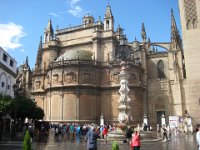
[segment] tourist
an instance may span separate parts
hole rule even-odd
[[[129,144],[131,141],[133,132],[131,128],[130,127],[129,125],[126,131],[126,139]]]
[[[134,131],[134,133],[132,135],[132,139],[130,143],[131,149],[132,150],[139,150],[141,146],[140,133],[138,131]]]
[[[72,123],[69,128],[70,138],[71,141],[75,140],[74,139],[74,125]]]
[[[162,128],[163,132],[163,142],[167,142],[167,138],[168,140],[167,135],[167,130],[164,124]]]
[[[91,128],[87,133],[85,139],[87,142],[87,150],[97,150],[97,139],[101,137],[99,135],[96,131],[95,133],[96,128],[93,126]]]
[[[106,125],[105,125],[103,129],[103,131],[104,143],[105,145],[107,143],[107,139],[108,129]]]
[[[198,146],[198,150],[200,150],[200,125],[198,125],[198,130],[196,134],[196,138]]]
[[[171,129],[169,124],[167,127],[167,136],[169,142],[171,139]]]
[[[127,138],[125,139],[128,144],[130,144],[130,145],[130,149],[131,149],[131,145],[130,142],[131,144],[131,142],[133,131],[129,125],[126,130],[125,137]],[[124,143],[126,142],[124,141],[123,141]]]
[[[31,125],[29,125],[28,129],[30,136],[30,142],[32,145],[33,137],[33,126]]]

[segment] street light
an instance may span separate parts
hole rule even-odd
[[[14,127],[15,131],[14,135],[16,135],[16,96],[18,88],[19,87],[15,84],[11,87],[13,88],[14,96],[15,104],[15,108],[14,121]]]

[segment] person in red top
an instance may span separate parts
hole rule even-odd
[[[140,136],[139,132],[137,131],[135,131],[132,135],[132,139],[130,145],[131,143],[131,146],[132,150],[139,150],[141,145]]]
[[[106,125],[105,125],[103,129],[103,134],[105,141],[105,145],[107,143],[107,139],[108,129]]]

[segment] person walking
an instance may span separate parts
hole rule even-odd
[[[95,132],[96,129],[93,125],[91,128],[87,133],[85,139],[87,142],[87,150],[97,150],[97,139],[100,138],[99,134]]]
[[[163,142],[167,142],[168,139],[167,134],[167,130],[164,124],[162,128],[163,132]]]
[[[108,129],[109,128],[105,125],[103,129],[104,142],[105,145],[107,142]]]
[[[140,135],[138,131],[134,131],[134,133],[132,135],[132,139],[130,143],[131,145],[131,150],[140,150],[141,144]]]
[[[200,125],[198,125],[198,129],[196,134],[196,138],[198,146],[198,150],[200,150]]]
[[[129,125],[128,128],[126,130],[126,135],[125,133],[127,143],[129,144],[131,142],[133,131]]]
[[[74,125],[72,123],[69,128],[70,138],[71,141],[75,140],[74,139],[74,133],[75,129],[74,131]]]

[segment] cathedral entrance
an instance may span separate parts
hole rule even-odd
[[[162,124],[162,120],[161,120],[163,113],[165,116],[165,111],[157,111],[157,125],[158,123],[160,127]]]
[[[156,103],[154,108],[155,108],[156,117],[156,121],[158,121],[155,123],[159,124],[160,127],[162,124],[162,115],[166,116],[166,109],[165,105],[163,101],[159,99]]]

